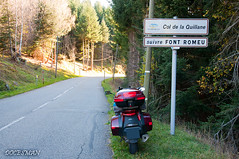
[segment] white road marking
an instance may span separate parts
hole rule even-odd
[[[72,87],[63,92],[64,95],[66,93],[75,87]]]
[[[0,132],[5,129],[18,122],[25,118],[24,116],[16,120],[5,126],[0,129]]]
[[[75,87],[72,87],[66,90],[65,91],[54,98],[52,99],[55,100],[59,98],[63,95],[68,92]],[[46,103],[38,107],[31,112],[34,112],[44,107],[48,104],[50,103],[48,102],[46,102]]]
[[[66,90],[65,91],[54,98],[52,99],[54,100],[58,99],[60,97],[71,90],[72,89],[75,87],[72,87]]]
[[[0,127],[0,132],[7,128],[20,121],[24,119],[26,117],[24,116],[20,118],[19,118],[16,120],[5,126],[1,128]],[[58,99],[60,97],[64,94],[68,92],[75,87],[72,87],[66,90],[65,91],[54,98],[52,99],[54,100]],[[44,107],[48,104],[50,103],[48,102],[47,102],[42,105],[31,111],[34,112]]]
[[[33,112],[38,110],[46,106],[49,102],[46,103],[40,106],[33,110]]]
[[[62,96],[63,94],[64,93],[60,94],[54,98],[52,99],[55,100]]]

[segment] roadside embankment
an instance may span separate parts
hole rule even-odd
[[[148,133],[150,137],[147,142],[144,143],[140,141],[139,144],[139,151],[135,155],[131,155],[128,150],[128,144],[124,142],[125,141],[120,142],[120,137],[116,136],[111,136],[111,143],[110,145],[114,153],[114,158],[121,159],[136,159],[134,158],[140,159],[144,158],[145,159],[168,159],[166,158],[175,159],[226,159],[231,158],[229,155],[220,153],[220,152],[216,151],[215,147],[207,143],[203,142],[203,139],[197,137],[193,133],[189,133],[184,130],[181,126],[176,127],[175,136],[170,135],[170,125],[161,122],[153,118],[153,130]],[[106,95],[109,103],[111,107],[111,111],[108,113],[111,119],[114,114],[113,109],[112,111],[113,105],[113,100],[116,89],[114,86],[113,88],[112,79],[107,79],[102,82],[103,87],[106,92],[110,92],[113,94],[107,93]],[[121,82],[123,81],[117,78],[116,82]],[[117,83],[114,84],[117,85]]]

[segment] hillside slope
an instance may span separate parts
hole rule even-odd
[[[57,77],[56,79],[55,76],[55,69],[53,68],[37,65],[39,64],[33,64],[29,62],[24,63],[11,60],[11,58],[5,57],[4,58],[0,58],[0,98],[2,98],[14,95],[28,91],[34,89],[51,84],[58,81],[64,80],[70,78],[77,77],[77,76],[62,70],[58,70]]]

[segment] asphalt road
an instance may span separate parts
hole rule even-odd
[[[82,77],[59,82],[49,86],[32,91],[12,97],[0,100],[0,159],[16,158],[23,159],[27,158],[58,159],[103,159],[112,158],[112,152],[108,145],[109,143],[109,124],[107,126],[109,105],[104,94],[103,88],[101,86],[101,82],[104,78],[94,77]]]

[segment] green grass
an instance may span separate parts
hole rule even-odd
[[[3,58],[5,59],[0,59],[0,76],[1,86],[0,95],[0,99],[3,98],[12,96],[29,91],[35,89],[49,85],[59,81],[65,80],[70,78],[79,77],[62,70],[58,70],[57,77],[56,79],[54,69],[43,67],[29,63],[28,62],[25,66],[24,64],[15,62],[7,58]],[[2,86],[6,85],[4,84],[8,84],[10,88],[10,90],[8,90]],[[35,78],[38,77],[38,79]],[[44,76],[44,81],[43,79]]]
[[[192,135],[184,131],[183,128],[176,128],[174,136],[170,135],[170,126],[156,120],[153,120],[153,130],[148,133],[150,137],[147,142],[144,143],[139,140],[139,151],[134,155],[130,154],[128,144],[124,142],[125,141],[120,142],[120,137],[116,136],[111,136],[111,143],[110,145],[114,153],[114,158],[121,159],[180,159],[227,159],[226,155],[218,154],[213,147],[209,145],[204,143],[199,139]],[[113,94],[107,96],[108,100],[112,109],[113,101],[114,93],[115,93],[111,86],[111,79],[106,80],[101,83],[105,90],[113,92]],[[115,113],[111,110],[108,114],[111,116]]]
[[[114,99],[113,101],[114,97],[114,96],[116,92],[114,89],[112,89],[110,82],[111,84],[112,80],[110,77],[109,79],[105,79],[102,83],[102,87],[104,88],[104,91],[110,91],[112,94],[105,95],[107,96],[107,100],[110,105],[111,111],[108,112],[108,113],[111,118],[114,114],[113,107]]]
[[[110,105],[113,105],[113,100],[115,92],[111,87],[110,81],[111,83],[112,79],[110,78],[108,79],[107,79],[102,82],[102,86],[104,89],[104,91],[110,91],[112,94],[107,95],[107,99]]]

